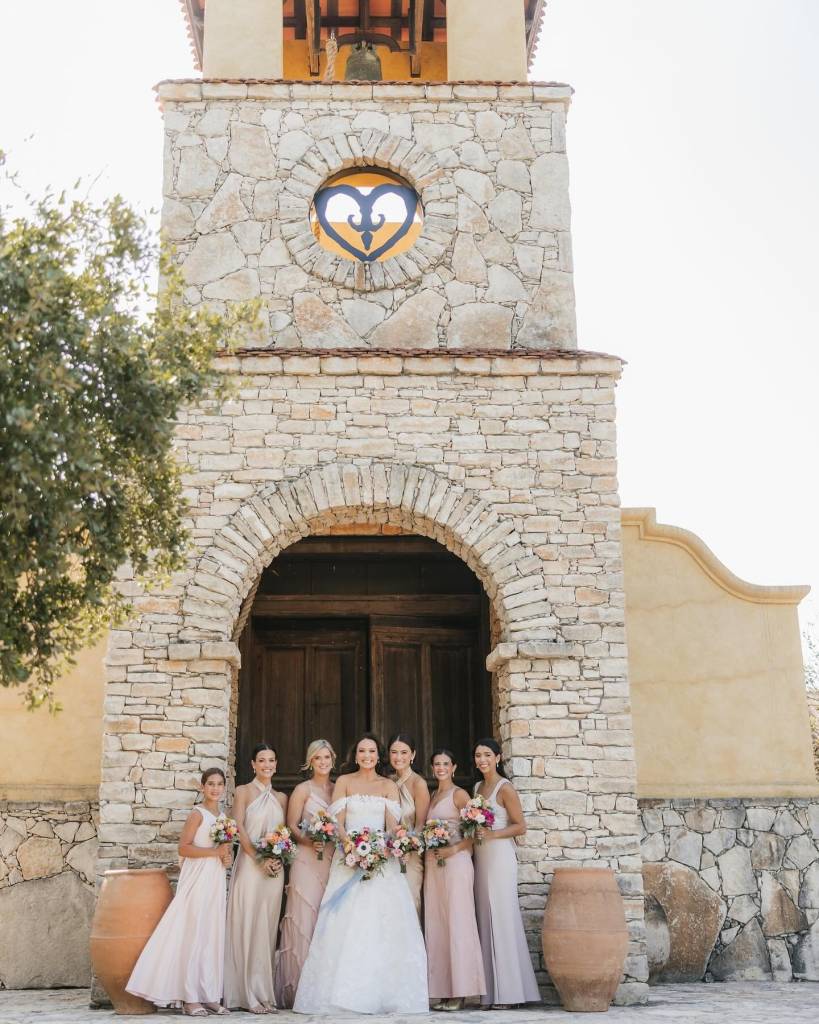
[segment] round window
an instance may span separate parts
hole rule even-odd
[[[418,195],[409,183],[397,176],[376,168],[362,168],[343,172],[328,180],[316,193],[310,212],[311,227],[319,244],[328,251],[352,261],[373,262],[386,260],[408,250],[417,241],[422,229],[422,209]]]

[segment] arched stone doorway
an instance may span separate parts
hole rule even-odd
[[[278,787],[288,790],[301,779],[300,768],[308,742],[318,736],[329,739],[341,757],[358,732],[369,728],[384,739],[400,729],[417,739],[416,769],[425,772],[432,749],[443,744],[453,750],[458,760],[462,783],[469,783],[469,753],[475,740],[492,729],[491,678],[484,665],[491,649],[489,603],[481,583],[467,565],[437,542],[401,531],[353,526],[340,535],[314,535],[287,548],[262,574],[239,643],[242,664],[238,679],[238,704],[231,739],[237,782],[247,781],[251,748],[263,737],[276,745],[279,755]]]

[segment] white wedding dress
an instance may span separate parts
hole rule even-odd
[[[413,900],[397,861],[391,859],[381,873],[364,882],[359,872],[346,866],[340,853],[336,853],[294,1003],[294,1011],[304,1014],[327,1014],[341,1012],[379,1014],[429,1012],[426,951]],[[350,831],[367,827],[384,830],[387,811],[398,821],[401,806],[380,796],[353,795],[332,805],[329,813],[337,814],[346,809],[345,830]]]

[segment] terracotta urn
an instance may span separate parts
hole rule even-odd
[[[152,1003],[126,993],[125,986],[139,956],[171,900],[172,891],[165,871],[160,869],[107,870],[100,890],[91,929],[90,950],[94,973],[110,998],[117,1014],[142,1015],[156,1012]]]
[[[566,1010],[578,1012],[604,1012],[608,1010],[621,979],[629,941],[624,906],[613,871],[606,868],[556,868],[543,919],[542,938],[545,965]]]

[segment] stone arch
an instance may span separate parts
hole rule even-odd
[[[360,291],[373,291],[385,288],[393,289],[419,280],[442,260],[449,245],[453,242],[457,225],[455,213],[443,210],[441,182],[446,174],[436,156],[412,141],[373,129],[368,129],[357,134],[333,136],[322,140],[317,147],[308,150],[285,180],[279,214],[281,233],[295,262],[307,272],[340,287],[347,287]],[[425,212],[423,228],[419,239],[409,251],[378,264],[355,263],[328,252],[319,245],[312,233],[309,221],[310,207],[317,190],[327,179],[342,171],[364,166],[377,167],[392,171],[405,179],[416,189]]]
[[[532,617],[531,603],[543,594],[543,570],[520,539],[512,517],[499,514],[475,492],[430,469],[385,462],[362,464],[346,462],[309,469],[296,478],[267,485],[243,503],[197,560],[182,602],[183,623],[180,635],[183,639],[225,643],[237,640],[240,623],[263,570],[281,551],[302,538],[336,525],[356,523],[389,523],[435,540],[460,557],[481,580],[493,609],[501,644],[525,631],[525,621]]]

